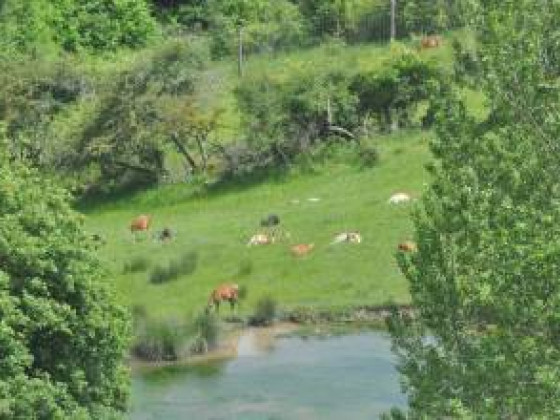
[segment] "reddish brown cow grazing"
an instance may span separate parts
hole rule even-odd
[[[407,241],[399,243],[398,248],[399,251],[408,252],[416,252],[417,250],[417,246],[415,242],[411,241]]]
[[[442,44],[442,40],[441,36],[437,35],[429,35],[431,36],[426,36],[421,39],[420,46],[421,49],[435,48],[440,46]]]
[[[146,231],[149,229],[151,221],[151,216],[149,215],[141,215],[132,220],[130,227],[131,233],[134,233],[140,231]]]
[[[314,246],[314,244],[297,244],[299,245],[292,246],[291,249],[292,254],[297,257],[304,256],[308,254],[313,250]]]
[[[233,312],[235,304],[238,302],[239,296],[239,286],[236,284],[221,284],[213,290],[209,298],[206,310],[209,312],[212,307],[215,307],[217,313],[219,313],[219,306],[222,301],[229,301],[230,303],[231,309]]]

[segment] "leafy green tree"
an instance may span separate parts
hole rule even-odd
[[[400,6],[403,14],[408,31],[412,32],[429,33],[438,33],[448,28],[449,22],[449,0],[405,0],[404,5]]]
[[[200,111],[195,107],[197,78],[207,62],[206,50],[199,49],[193,44],[188,44],[182,41],[172,42],[150,54],[130,69],[117,76],[111,89],[101,98],[97,114],[83,131],[76,147],[68,153],[68,161],[72,163],[77,171],[91,170],[91,183],[96,183],[108,190],[155,183],[167,173],[165,162],[166,153],[175,149],[186,159],[186,166],[193,170],[199,166],[188,149],[193,147],[200,152],[203,167],[208,157],[203,143],[215,126],[215,117],[210,116],[203,121]]]
[[[114,50],[121,47],[137,47],[145,45],[156,32],[156,23],[145,0],[4,0],[0,5],[0,44],[3,54],[43,55],[45,49],[54,52],[63,49],[69,51],[87,50],[92,51]]]
[[[0,143],[0,419],[47,419],[64,418],[83,419],[116,418],[126,410],[128,390],[128,372],[123,363],[123,358],[128,347],[129,319],[124,309],[116,303],[115,298],[102,279],[103,270],[93,251],[93,244],[88,234],[83,230],[83,217],[70,208],[68,194],[40,175],[17,161],[9,161],[6,151],[6,143]]]
[[[414,217],[418,244],[418,253],[398,256],[400,266],[409,282],[412,301],[417,311],[413,317],[395,314],[389,323],[409,403],[409,418],[463,417],[468,418],[557,418],[560,412],[560,246],[560,184],[557,176],[560,159],[560,93],[556,80],[557,65],[552,67],[549,52],[558,49],[549,34],[557,34],[560,5],[557,1],[520,0],[516,1],[487,0],[472,3],[472,26],[476,33],[482,68],[479,85],[487,97],[488,119],[481,124],[470,115],[457,92],[442,86],[436,93],[437,138],[430,144],[436,160],[431,167],[432,180]]]
[[[12,56],[20,54],[25,54],[37,56],[46,51],[53,50],[54,44],[53,40],[54,34],[53,29],[49,24],[52,15],[53,9],[47,0],[1,0],[0,5],[0,56]]]

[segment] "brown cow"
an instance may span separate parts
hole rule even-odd
[[[219,306],[222,301],[229,301],[230,303],[231,309],[233,312],[235,304],[238,302],[239,296],[239,286],[236,284],[221,284],[213,290],[209,298],[206,310],[208,313],[212,307],[215,307],[217,313],[219,313]]]
[[[292,254],[297,257],[304,256],[308,254],[313,250],[314,246],[314,244],[297,244],[299,245],[292,246],[291,249]]]
[[[416,252],[417,250],[417,246],[415,242],[411,241],[406,241],[399,243],[398,248],[399,251],[406,252]]]
[[[146,231],[149,229],[151,222],[151,216],[149,215],[141,215],[132,220],[130,227],[131,233],[134,233],[140,231]]]
[[[420,48],[423,49],[434,48],[438,47],[442,45],[442,40],[441,36],[437,35],[428,35],[430,36],[425,36],[421,39],[420,44]]]

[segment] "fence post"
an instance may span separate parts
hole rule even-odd
[[[391,19],[390,36],[390,40],[394,42],[396,35],[396,1],[398,0],[391,0]]]
[[[239,23],[238,30],[238,74],[240,78],[243,76],[243,26]]]

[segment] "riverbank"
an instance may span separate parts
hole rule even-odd
[[[250,326],[247,321],[237,317],[229,317],[223,319],[220,337],[217,346],[203,354],[192,354],[177,360],[161,361],[147,361],[134,357],[130,358],[129,365],[133,371],[142,371],[158,369],[173,366],[185,366],[206,364],[228,360],[251,353],[267,351],[274,347],[275,338],[296,336],[305,338],[312,337],[325,337],[349,334],[366,330],[386,330],[386,319],[394,308],[403,314],[412,315],[414,311],[410,305],[401,305],[397,306],[385,305],[383,306],[365,306],[350,308],[323,308],[299,307],[286,310],[280,312],[275,322],[267,326]]]
[[[237,357],[240,353],[240,346],[248,339],[252,341],[255,348],[263,351],[272,347],[276,337],[294,333],[299,327],[297,323],[280,321],[269,326],[261,327],[246,327],[238,323],[229,326],[223,333],[216,347],[203,354],[190,355],[187,357],[171,361],[146,361],[133,357],[129,361],[129,365],[133,371],[144,371],[174,366],[186,366],[204,364],[208,363],[219,362]],[[247,347],[241,351],[247,353]]]

